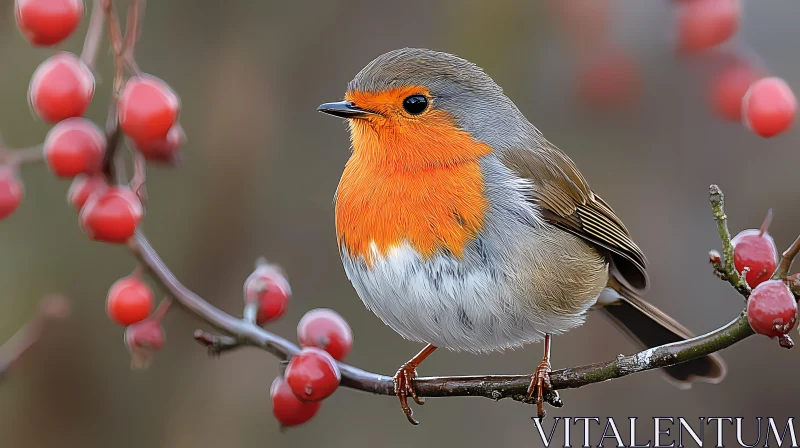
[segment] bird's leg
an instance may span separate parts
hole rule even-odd
[[[531,377],[531,381],[527,392],[526,401],[528,401],[535,395],[535,402],[537,406],[537,414],[539,418],[544,418],[545,414],[543,407],[545,393],[555,393],[552,388],[550,377],[551,372],[550,357],[550,350],[551,336],[547,333],[544,340],[544,354],[543,359],[534,373]]]
[[[416,368],[431,354],[438,348],[435,345],[429,344],[410,360],[401,366],[393,378],[395,395],[400,399],[401,407],[409,422],[416,426],[420,423],[413,418],[413,411],[409,406],[407,400],[409,394],[417,404],[421,405],[425,403],[418,396],[413,384],[413,380],[417,375]]]

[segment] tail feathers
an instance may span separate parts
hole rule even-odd
[[[623,333],[646,348],[654,347],[687,339],[693,337],[692,333],[672,318],[651,304],[638,297],[635,293],[620,285],[612,285],[621,295],[621,299],[614,304],[601,308],[605,313]],[[721,357],[716,353],[663,369],[668,381],[683,389],[688,389],[694,381],[708,382],[716,384],[723,380],[726,374],[727,368]]]

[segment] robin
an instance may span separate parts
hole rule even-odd
[[[580,326],[590,310],[601,309],[625,334],[647,348],[683,340],[692,336],[686,328],[639,296],[647,287],[646,258],[612,208],[593,192],[571,159],[543,136],[483,70],[471,62],[448,53],[408,48],[384,53],[363,68],[349,84],[344,101],[322,104],[317,110],[348,120],[353,152],[344,169],[335,198],[336,233],[345,272],[365,305],[403,338],[427,344],[418,354],[400,367],[394,378],[395,390],[408,421],[417,425],[407,401],[408,395],[421,405],[413,384],[418,365],[439,347],[476,353],[501,351],[544,340],[544,358],[532,376],[527,398],[535,397],[539,416],[544,417],[543,400],[550,388],[550,337]],[[695,380],[717,383],[725,377],[725,364],[714,354],[664,369],[671,382],[685,389]]]

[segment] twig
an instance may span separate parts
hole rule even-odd
[[[84,41],[84,45],[80,57],[82,62],[93,72],[95,68],[95,63],[102,39],[105,22],[105,12],[103,2],[105,0],[94,0],[90,20],[86,37]]]
[[[217,336],[198,330],[194,338],[210,349],[211,354],[217,354],[244,344],[259,347],[285,361],[299,351],[298,347],[285,339],[256,326],[221,311],[181,284],[163,262],[144,236],[140,232],[129,245],[132,252],[183,308],[197,315],[209,324],[232,337]],[[745,315],[741,315],[729,324],[710,333],[687,340],[650,349],[628,356],[621,356],[608,362],[554,371],[550,377],[555,389],[575,388],[648,370],[674,365],[704,356],[723,349],[753,334]],[[494,399],[511,398],[517,400],[523,399],[530,381],[530,375],[421,377],[414,380],[419,395],[427,397],[460,396],[482,396]],[[382,395],[394,395],[394,386],[391,377],[365,371],[356,367],[339,363],[343,386]]]
[[[209,355],[219,357],[221,353],[231,351],[243,347],[243,345],[234,338],[229,336],[215,334],[199,329],[194,332],[194,339],[200,344],[207,347]]]
[[[131,189],[134,193],[136,193],[143,205],[145,205],[147,201],[146,178],[146,160],[142,154],[137,151],[131,151],[133,160],[134,172],[130,183]]]
[[[784,279],[787,275],[794,259],[800,251],[800,236],[798,236],[787,250],[783,252],[781,260],[778,266],[772,276],[772,279]]]
[[[26,148],[18,149],[6,149],[0,141],[0,164],[7,164],[17,167],[24,164],[33,163],[43,160],[44,155],[43,152],[42,145],[38,145]]]
[[[4,379],[9,370],[17,360],[18,360],[34,345],[39,341],[45,326],[48,320],[65,318],[69,313],[70,308],[67,299],[61,296],[50,296],[43,299],[35,317],[23,327],[3,345],[0,348],[0,380]]]
[[[736,269],[734,263],[734,250],[731,241],[731,236],[727,224],[727,217],[724,210],[724,195],[721,190],[717,185],[713,184],[709,188],[710,200],[712,207],[712,213],[718,228],[718,232],[722,245],[723,254],[724,258],[723,271],[727,279],[736,290],[745,298],[749,297],[750,292],[745,280]]]
[[[141,29],[141,21],[145,6],[145,0],[132,0],[129,6],[125,31],[125,36],[121,52],[126,65],[134,74],[139,75],[140,71],[134,57],[134,51],[135,45],[139,37]]]

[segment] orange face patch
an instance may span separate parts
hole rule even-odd
[[[385,255],[389,249],[407,242],[424,257],[431,257],[437,250],[444,249],[459,257],[481,229],[488,204],[484,194],[484,183],[477,159],[492,152],[489,146],[475,141],[467,132],[459,129],[450,113],[435,108],[435,98],[429,100],[428,110],[418,115],[410,115],[403,110],[402,102],[405,97],[416,94],[430,95],[422,87],[404,87],[378,93],[348,92],[345,98],[361,108],[380,114],[363,119],[350,119],[353,153],[344,170],[337,193],[336,224],[339,243],[352,257],[363,256],[367,263],[374,261],[373,245],[379,255]]]

